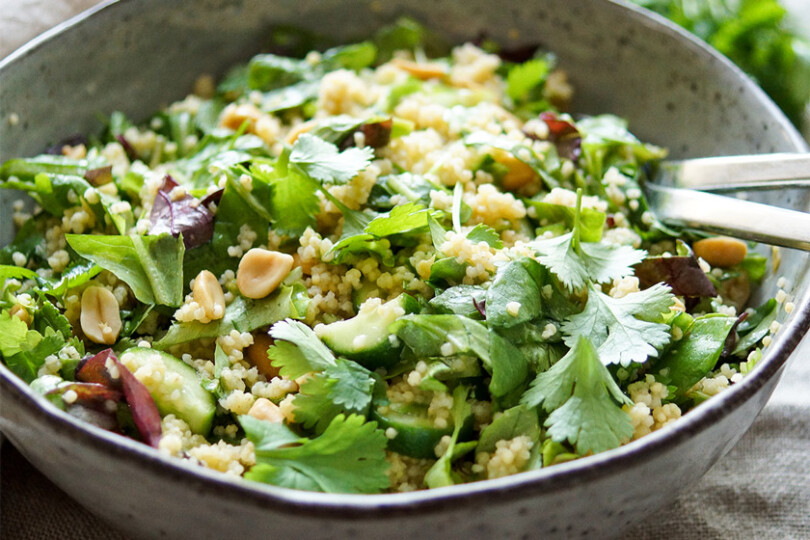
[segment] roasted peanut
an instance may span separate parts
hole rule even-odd
[[[703,239],[698,241],[693,244],[693,249],[696,255],[702,258],[711,265],[724,268],[733,266],[742,262],[747,253],[747,247],[744,242],[733,238],[721,236]]]
[[[87,150],[84,144],[80,144],[73,146],[69,145],[65,145],[61,148],[61,152],[63,156],[73,159],[84,159],[87,154]]]
[[[417,78],[424,80],[435,78],[441,78],[447,75],[447,71],[445,67],[440,64],[434,63],[421,63],[399,58],[395,58],[390,62],[395,66],[407,72]]]
[[[118,302],[112,292],[105,288],[96,286],[91,286],[84,290],[81,299],[81,306],[80,325],[86,337],[96,343],[110,345],[114,344],[122,328]]]
[[[258,419],[268,421],[274,423],[281,423],[284,421],[284,417],[278,405],[265,398],[259,398],[254,402],[247,414]]]
[[[298,124],[290,130],[286,137],[286,142],[289,144],[294,144],[300,135],[309,131],[317,124],[313,121],[309,121]]]
[[[215,276],[210,271],[204,270],[197,275],[194,281],[192,292],[193,298],[203,310],[206,318],[210,320],[217,320],[224,316],[226,304],[224,294],[220,284]]]
[[[228,105],[223,111],[220,120],[220,125],[233,130],[238,130],[245,121],[249,121],[248,131],[252,131],[253,127],[260,116],[261,112],[255,105],[249,103],[240,105],[232,104]]]
[[[279,375],[279,369],[272,365],[267,353],[269,348],[273,343],[273,340],[267,333],[261,332],[254,335],[254,339],[253,344],[248,347],[245,351],[245,356],[249,363],[256,367],[260,373],[266,376],[268,380]]]
[[[253,248],[246,253],[240,261],[237,271],[237,286],[244,297],[256,299],[262,298],[274,291],[285,277],[290,273],[293,263],[293,257],[287,254],[258,248]]]
[[[30,327],[32,322],[31,316],[27,309],[23,305],[19,304],[15,304],[9,311],[10,316],[15,316],[25,323],[26,325]]]

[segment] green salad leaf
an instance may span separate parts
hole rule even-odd
[[[647,289],[630,293],[620,298],[614,298],[601,292],[591,285],[588,288],[588,300],[583,311],[570,317],[562,326],[562,331],[566,334],[565,343],[570,347],[574,347],[580,335],[589,335],[592,344],[596,347],[600,360],[607,365],[616,363],[627,367],[631,362],[644,363],[649,356],[658,356],[658,350],[671,340],[669,325],[655,321],[672,306],[675,300],[667,285],[659,283]]]
[[[520,401],[531,407],[540,406],[550,414],[544,424],[553,441],[560,442],[567,441],[574,445],[578,454],[596,453],[617,447],[631,437],[633,430],[629,415],[621,409],[621,404],[633,404],[622,392],[599,358],[595,348],[587,337],[581,335],[566,355],[549,369],[538,375]]]
[[[300,437],[283,424],[274,424],[247,416],[240,416],[239,420],[248,438],[255,444],[257,464],[244,475],[247,479],[291,488],[332,493],[379,493],[390,485],[386,472],[390,466],[385,458],[386,438],[375,422],[366,422],[363,417],[355,415],[337,415],[329,424],[320,436],[310,439]]]
[[[373,156],[373,151],[370,147],[358,148],[349,148],[339,153],[337,146],[310,134],[305,133],[299,136],[292,148],[289,158],[290,163],[296,165],[310,177],[325,183],[341,184],[347,182],[368,166]]]
[[[314,426],[319,433],[324,430],[332,419],[343,413],[366,415],[371,402],[375,381],[368,370],[355,362],[341,358],[336,358],[308,326],[293,320],[284,320],[273,325],[269,335],[277,341],[268,351],[269,358],[284,377],[297,378],[308,373],[314,373],[302,385],[294,400],[296,421],[309,428]]]
[[[158,304],[173,307],[181,306],[183,299],[183,274],[177,270],[182,267],[185,249],[181,237],[175,238],[168,234],[153,236],[112,236],[67,234],[66,238],[68,243],[77,253],[116,275],[120,279],[128,284],[139,301],[149,304]]]

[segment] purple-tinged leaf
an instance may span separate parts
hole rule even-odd
[[[120,380],[112,378],[106,366],[108,358],[112,355],[112,349],[106,349],[94,355],[83,358],[76,366],[75,376],[77,380],[87,383],[94,383],[116,389],[120,389]]]
[[[670,286],[673,294],[688,297],[711,297],[718,296],[715,287],[700,267],[695,257],[648,257],[634,267],[636,275],[639,279],[641,288],[645,289],[659,282],[664,282]]]
[[[115,138],[123,148],[126,154],[130,161],[136,161],[139,157],[137,152],[134,148],[123,135],[119,134],[120,135],[115,135]]]
[[[88,145],[89,143],[88,138],[82,134],[74,134],[49,147],[45,151],[46,154],[55,155],[63,155],[63,148],[66,146],[77,146],[81,144]]]
[[[555,142],[565,137],[574,135],[578,136],[579,134],[578,130],[574,124],[568,121],[560,119],[554,112],[544,112],[540,114],[540,118],[547,126],[549,130],[549,139]]]
[[[85,406],[102,405],[108,401],[119,402],[123,397],[122,393],[106,385],[88,382],[73,382],[66,384],[61,384],[56,388],[46,393],[47,396],[58,395],[63,395],[67,392],[72,391],[76,393],[77,397],[74,403],[77,403]]]
[[[379,148],[387,146],[389,144],[393,122],[390,118],[383,121],[365,124],[361,126],[361,130],[365,138],[365,144],[374,148]]]
[[[545,123],[549,130],[549,140],[554,143],[559,155],[575,161],[579,158],[581,151],[581,135],[574,124],[566,120],[560,119],[554,112],[544,112],[540,114],[540,119]]]
[[[162,433],[161,418],[153,398],[146,388],[116,357],[112,356],[119,371],[126,401],[130,408],[134,422],[145,443],[157,449]]]
[[[175,237],[183,234],[183,241],[187,250],[209,242],[213,235],[214,230],[213,215],[202,201],[186,194],[179,198],[175,199],[171,196],[171,191],[179,185],[170,175],[166,175],[163,185],[157,193],[153,204],[150,216],[150,234],[154,235],[168,233]]]
[[[479,301],[474,297],[472,297],[472,301],[474,306],[481,316],[486,320],[486,298]]]
[[[356,146],[354,137],[354,133],[358,132],[364,134],[365,145],[374,148],[381,148],[387,146],[390,141],[393,124],[393,120],[391,118],[377,122],[372,122],[363,124],[359,126],[354,130],[346,134],[337,146],[340,151]]]
[[[739,335],[737,331],[740,324],[748,318],[749,312],[746,311],[740,314],[725,339],[723,350],[721,354],[721,358],[724,358],[732,354],[736,348],[739,340]]]
[[[94,186],[99,186],[107,184],[113,180],[112,173],[112,166],[109,165],[85,171],[84,177],[88,182]]]
[[[219,205],[221,199],[225,189],[219,189],[207,195],[200,200],[200,204],[207,208],[208,208],[211,203],[216,204],[214,205]]]
[[[78,379],[85,381],[96,386],[105,386],[119,393],[122,392],[126,402],[130,408],[134,422],[141,436],[145,443],[156,448],[159,442],[162,430],[160,414],[151,395],[143,384],[120,362],[111,349],[107,349],[95,355],[82,361],[77,367],[76,375]]]

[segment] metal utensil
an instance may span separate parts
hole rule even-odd
[[[772,189],[784,187],[810,187],[810,153],[773,153],[739,156],[725,156],[661,162],[655,181],[665,184],[671,184],[678,187],[720,192],[729,191],[760,189]]]
[[[662,163],[654,181],[645,183],[644,190],[651,211],[662,221],[669,224],[690,227],[769,244],[810,251],[810,214],[707,192],[712,191],[724,192],[754,189],[773,189],[810,186],[810,154],[765,154],[759,155],[704,158]]]

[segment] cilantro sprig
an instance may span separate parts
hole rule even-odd
[[[277,323],[271,327],[270,334],[277,341],[267,352],[274,366],[280,368],[281,375],[293,379],[309,373],[315,373],[304,382],[294,400],[296,422],[320,432],[324,431],[333,419],[342,413],[353,413],[365,416],[370,406],[375,380],[367,369],[350,360],[335,357],[309,327],[300,322],[288,319]]]
[[[320,436],[311,439],[299,436],[284,424],[267,422],[250,416],[240,416],[239,420],[249,440],[255,444],[257,462],[245,475],[246,479],[295,489],[336,493],[379,493],[390,485],[386,471],[390,467],[385,458],[386,438],[375,422],[366,422],[363,417],[355,415],[345,416],[341,414],[333,418]]]
[[[649,356],[657,356],[657,349],[668,343],[670,339],[669,325],[654,321],[674,303],[674,297],[667,286],[663,284],[657,284],[647,289],[631,293],[621,298],[614,298],[601,292],[592,285],[588,286],[588,300],[583,311],[570,317],[562,326],[565,344],[572,348],[580,335],[589,335],[598,353],[600,359],[605,365],[616,364],[627,366],[632,362],[645,362]]]
[[[549,415],[544,424],[548,429],[548,435],[556,442],[569,441],[581,456],[590,452],[596,453],[617,447],[631,438],[633,430],[629,415],[621,409],[621,404],[633,404],[623,393],[599,358],[596,350],[588,337],[580,336],[568,353],[548,370],[538,375],[520,401],[531,407],[542,407]]]
[[[539,256],[538,261],[554,272],[569,291],[580,289],[590,282],[601,283],[633,274],[632,266],[642,261],[647,252],[627,246],[617,246],[581,241],[581,219],[580,221],[582,192],[578,189],[576,206],[577,210],[573,230],[569,233],[550,239],[537,239],[532,244]]]

